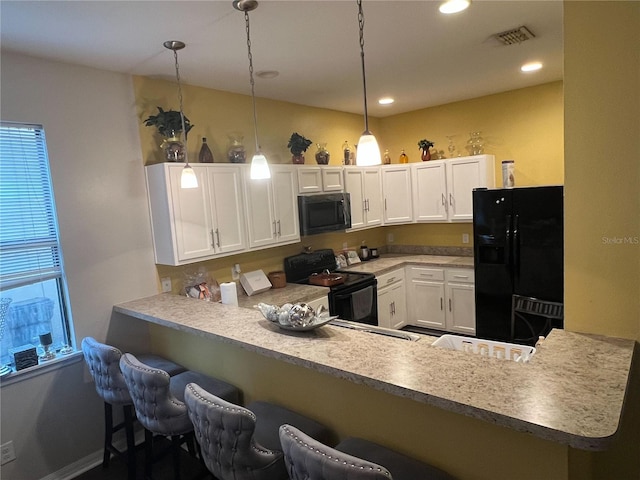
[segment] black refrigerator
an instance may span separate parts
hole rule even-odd
[[[540,186],[504,189],[477,189],[473,191],[473,216],[476,322],[476,337],[485,339],[521,343],[531,343],[518,340],[523,334],[512,331],[512,300],[514,294],[550,302],[563,303],[563,186]],[[545,336],[551,328],[563,328],[562,320],[557,319],[550,324],[547,319],[531,315],[527,326],[529,338],[537,339],[538,335]]]

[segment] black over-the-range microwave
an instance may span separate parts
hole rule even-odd
[[[299,218],[301,235],[305,236],[335,231],[343,231],[351,227],[350,193],[330,193],[328,194],[322,194],[298,196]]]

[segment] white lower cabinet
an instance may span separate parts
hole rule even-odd
[[[406,294],[405,283],[404,279],[405,275],[404,269],[399,269],[392,272],[381,275],[377,277],[378,285],[377,304],[378,316],[378,326],[395,329],[399,329],[407,324]]]
[[[475,311],[474,274],[472,269],[452,268],[440,268],[409,266],[407,270],[408,285],[407,300],[409,319],[410,324],[427,328],[443,330],[471,335],[475,335]]]

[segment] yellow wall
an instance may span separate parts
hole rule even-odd
[[[566,183],[565,198],[565,279],[566,328],[576,331],[591,332],[640,340],[640,195],[640,45],[640,2],[565,2],[565,159]]]

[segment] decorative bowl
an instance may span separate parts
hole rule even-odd
[[[316,313],[313,308],[305,303],[295,304],[286,304],[280,307],[263,303],[253,306],[258,309],[267,320],[278,325],[282,329],[288,330],[305,331],[312,330],[326,324],[338,316],[330,316],[328,311],[322,312],[322,306]]]

